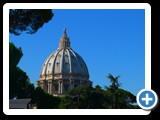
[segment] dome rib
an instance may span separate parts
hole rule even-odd
[[[53,73],[55,73],[55,66],[54,68],[56,61],[57,57],[59,53],[61,50],[62,49],[58,49],[56,55],[55,53],[54,57],[55,55],[53,64],[52,73],[54,77],[54,74]]]
[[[72,71],[71,62],[71,58],[69,49],[66,49],[68,54],[68,56],[69,62],[68,60],[69,66],[69,72],[71,75]]]
[[[77,54],[76,56],[77,53],[72,50],[70,50],[74,56],[76,60],[78,67],[77,65],[78,69],[78,72],[76,73],[80,73],[80,69],[79,60],[77,58]],[[74,65],[73,66],[74,68]]]
[[[54,51],[53,53],[49,55],[43,64],[41,69],[41,73],[40,76],[43,75],[47,76],[46,75],[46,73],[47,65],[49,60],[52,55],[53,54],[57,51]],[[47,63],[46,64],[46,62],[47,62]],[[45,65],[45,66],[44,67],[44,65]],[[43,71],[44,71],[44,72],[43,73]]]
[[[65,63],[64,56],[64,50],[66,49],[62,49],[62,52],[60,65],[60,73],[64,74],[62,73],[64,73],[63,69],[64,70],[63,66],[64,68],[64,61]]]

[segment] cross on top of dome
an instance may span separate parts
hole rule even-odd
[[[66,28],[64,26],[64,33],[66,33]]]

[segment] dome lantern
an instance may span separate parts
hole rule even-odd
[[[66,32],[66,28],[64,28],[64,32],[63,35],[60,40],[59,46],[60,50],[62,48],[70,48],[70,41],[68,37]]]

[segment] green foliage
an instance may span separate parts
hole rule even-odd
[[[12,33],[16,35],[20,35],[21,33],[21,32],[25,31],[30,34],[32,34],[36,32],[37,32],[38,29],[42,27],[44,23],[46,23],[52,19],[53,15],[54,15],[50,9],[10,9],[9,14],[9,29],[10,33]]]
[[[40,109],[52,109],[59,108],[59,106],[61,102],[61,98],[60,97],[56,97],[47,93],[39,87],[37,87],[32,95],[32,102],[31,100],[32,104],[36,104],[37,108]]]
[[[58,108],[61,101],[61,98],[52,96],[47,93],[44,92],[41,88],[37,88],[35,89],[33,84],[31,84],[28,77],[26,73],[18,67],[17,66],[18,63],[23,54],[21,48],[16,48],[13,43],[10,43],[9,46],[9,81],[9,98],[11,99],[15,97],[20,98],[32,98],[32,103],[37,105],[37,108],[43,109],[47,109]]]
[[[15,90],[16,88],[16,97],[19,98],[30,98],[32,93],[33,93],[34,89],[35,89],[33,84],[31,84],[28,77],[24,71],[23,71],[18,67],[17,66],[16,73],[14,76],[16,76],[17,79],[15,80],[17,80],[16,83],[17,84]]]
[[[109,74],[108,77],[110,79],[111,83],[112,84],[108,87],[106,87],[106,93],[109,98],[110,98],[109,104],[110,104],[109,108],[118,109],[124,109],[135,108],[134,104],[133,106],[132,104],[136,102],[136,97],[131,93],[125,90],[119,88],[120,84],[118,80],[120,76],[114,77],[113,75]]]
[[[103,105],[105,101],[105,95],[102,89],[100,88],[95,88],[88,86],[80,86],[82,87],[77,87],[71,90],[65,95],[64,100],[64,108],[75,109],[98,109],[103,108]]]
[[[16,67],[21,58],[23,54],[22,53],[21,48],[16,48],[13,43],[9,43],[9,98],[12,98],[16,96],[16,88],[15,90],[17,83],[17,76],[15,76],[17,72],[17,67]]]
[[[115,77],[113,75],[109,74],[108,76],[109,80],[110,78],[111,84],[108,88],[107,86],[105,91],[99,85],[95,86],[95,88],[89,86],[85,86],[77,87],[69,91],[64,97],[61,102],[61,108],[72,109],[132,109],[137,108],[139,107],[135,105],[136,101],[136,97],[131,93],[125,90],[119,88],[120,84],[118,80],[119,78],[119,76]]]
[[[20,60],[23,55],[21,48],[16,48],[14,44],[13,43],[9,43],[9,65],[10,67],[14,67],[18,65],[16,64],[18,64]]]
[[[9,98],[11,99],[15,97],[20,98],[30,98],[32,93],[33,93],[34,89],[34,85],[30,83],[29,79],[25,72],[20,69],[17,65],[21,58],[23,54],[21,48],[16,48],[13,43],[9,43]]]

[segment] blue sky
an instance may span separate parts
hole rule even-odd
[[[109,10],[105,9],[101,10],[73,10],[53,10],[54,16],[51,21],[50,21],[37,31],[39,32],[32,35],[23,33],[20,36],[16,36],[10,33],[10,42],[13,42],[17,47],[21,47],[23,52],[23,56],[20,61],[18,65],[20,68],[26,72],[30,79],[30,81],[36,85],[36,82],[39,78],[41,67],[46,58],[54,51],[58,48],[59,41],[63,33],[63,28],[66,27],[67,29],[67,33],[70,38],[71,45],[72,49],[82,56],[86,63],[88,67],[90,75],[90,79],[93,83],[93,87],[98,84],[102,87],[110,85],[109,79],[105,76],[110,73],[115,76],[120,75],[119,81],[122,85],[121,88],[129,91],[136,95],[140,90],[144,88],[145,76],[145,11],[142,9],[133,9],[128,10],[124,9],[118,10],[111,9]]]

